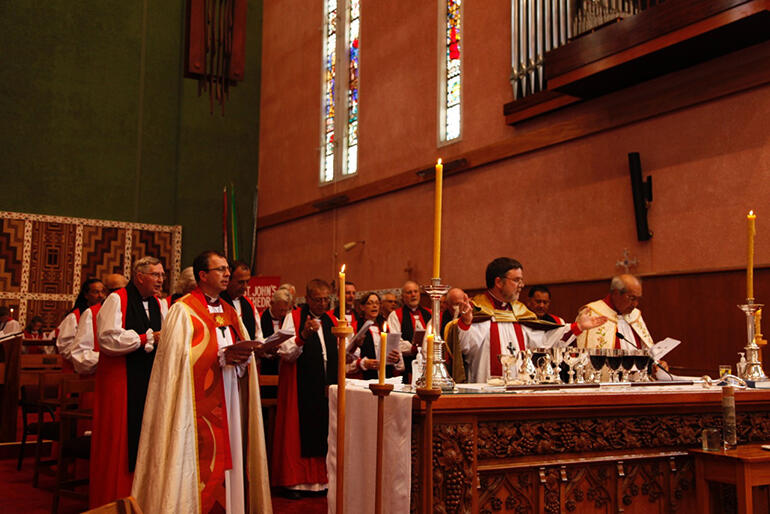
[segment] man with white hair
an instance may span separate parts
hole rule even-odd
[[[609,293],[606,297],[588,304],[585,308],[600,316],[606,317],[606,323],[585,331],[579,335],[577,340],[578,348],[645,349],[650,347],[654,344],[642,316],[641,312],[637,307],[642,297],[642,285],[640,279],[630,274],[622,274],[612,278]]]
[[[95,400],[91,446],[89,497],[91,507],[96,507],[130,495],[148,384],[155,356],[155,342],[159,337],[162,323],[167,311],[167,304],[158,297],[165,279],[164,266],[158,258],[147,256],[134,262],[132,278],[128,285],[110,294],[97,314],[97,335],[100,354],[95,376]]]
[[[413,362],[416,357],[418,349],[413,343],[414,334],[416,330],[427,330],[432,315],[431,311],[420,305],[421,294],[420,287],[416,282],[410,280],[404,283],[402,290],[402,300],[403,306],[392,311],[388,317],[388,332],[395,333],[401,333],[400,347],[406,369],[404,376],[405,384],[409,381]]]
[[[292,296],[289,290],[285,288],[279,288],[272,295],[269,307],[262,313],[261,320],[262,334],[266,338],[278,331],[282,326],[286,316],[289,312],[292,301]],[[278,368],[279,360],[276,354],[268,354],[263,356],[260,367],[260,375],[278,375]],[[268,398],[275,398],[278,390],[273,386],[264,386],[262,389],[263,397]]]

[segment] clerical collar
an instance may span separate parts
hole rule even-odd
[[[489,289],[486,293],[488,298],[489,298],[493,305],[494,309],[499,310],[512,310],[511,304],[498,299]]]
[[[211,306],[215,307],[220,306],[220,301],[219,297],[215,297],[213,298],[208,295],[204,293],[204,296],[206,300],[208,305]]]

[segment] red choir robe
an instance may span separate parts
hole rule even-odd
[[[128,373],[125,355],[108,355],[102,347],[95,375],[95,400],[93,416],[89,477],[89,504],[93,508],[130,495],[133,478],[133,468],[130,464],[129,448]],[[129,299],[125,287],[111,294],[119,298],[122,317],[122,327],[127,330],[126,319]],[[149,302],[156,301],[162,316],[165,311],[161,306],[161,300],[154,296]],[[142,346],[147,342],[146,333],[138,333]],[[97,325],[110,322],[97,315]],[[145,352],[141,346],[136,352]],[[104,309],[100,309],[100,314],[104,315]]]
[[[320,339],[315,333],[307,342],[301,338],[302,325],[309,314],[307,305],[296,309],[287,317],[286,328],[290,318],[296,334],[295,344],[303,349],[297,360],[282,359],[279,368],[278,404],[274,434],[271,481],[274,486],[290,487],[305,484],[328,484],[326,465],[326,440],[328,428],[328,401],[325,396],[325,386],[336,382],[337,367],[336,339],[330,331],[335,322],[327,312],[320,317],[327,357],[326,370],[323,369]],[[301,411],[301,405],[308,407]]]

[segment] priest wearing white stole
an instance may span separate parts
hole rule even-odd
[[[606,317],[607,321],[602,325],[582,332],[576,340],[579,348],[636,349],[648,349],[653,345],[653,341],[637,306],[642,296],[642,287],[640,279],[630,274],[624,274],[612,278],[610,292],[605,298],[593,302],[584,307],[595,314]]]
[[[148,391],[132,493],[144,511],[149,513],[174,512],[197,513],[219,512],[236,513],[272,513],[256,366],[250,350],[233,347],[234,342],[248,339],[247,332],[236,311],[228,304],[219,300],[219,294],[226,289],[230,275],[227,260],[217,252],[207,251],[196,258],[193,266],[199,288],[175,302],[166,318],[153,368]],[[248,386],[238,393],[238,379],[248,373]],[[241,410],[240,394],[248,395],[247,410]]]
[[[519,261],[506,257],[500,257],[489,263],[485,273],[487,291],[474,297],[471,301],[465,300],[460,304],[460,318],[447,325],[448,344],[450,348],[459,347],[467,366],[467,377],[469,382],[485,382],[489,377],[502,375],[502,367],[499,356],[513,353],[517,350],[535,349],[539,344],[548,347],[569,345],[582,331],[601,325],[607,320],[602,316],[593,316],[583,308],[576,321],[569,325],[561,325],[542,321],[518,299],[524,284],[523,267]],[[546,330],[546,337],[540,337],[536,330]],[[453,323],[457,325],[457,330],[452,328]]]

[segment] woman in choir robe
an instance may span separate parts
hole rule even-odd
[[[38,316],[33,316],[23,331],[23,337],[27,340],[33,339],[40,340],[45,339],[45,335],[42,329],[44,321],[42,317]],[[37,346],[22,346],[22,353],[35,354],[44,353],[44,349],[49,347]],[[53,347],[50,347],[52,352]]]
[[[373,291],[363,295],[360,299],[360,304],[363,310],[363,317],[358,321],[359,328],[367,321],[371,321],[372,325],[368,329],[358,348],[354,351],[353,369],[349,368],[349,376],[357,376],[369,380],[378,378],[380,342],[380,332],[383,328],[384,319],[380,314],[381,301],[379,295]],[[399,375],[404,371],[404,364],[399,350],[394,350],[388,357],[386,368],[387,377]]]

